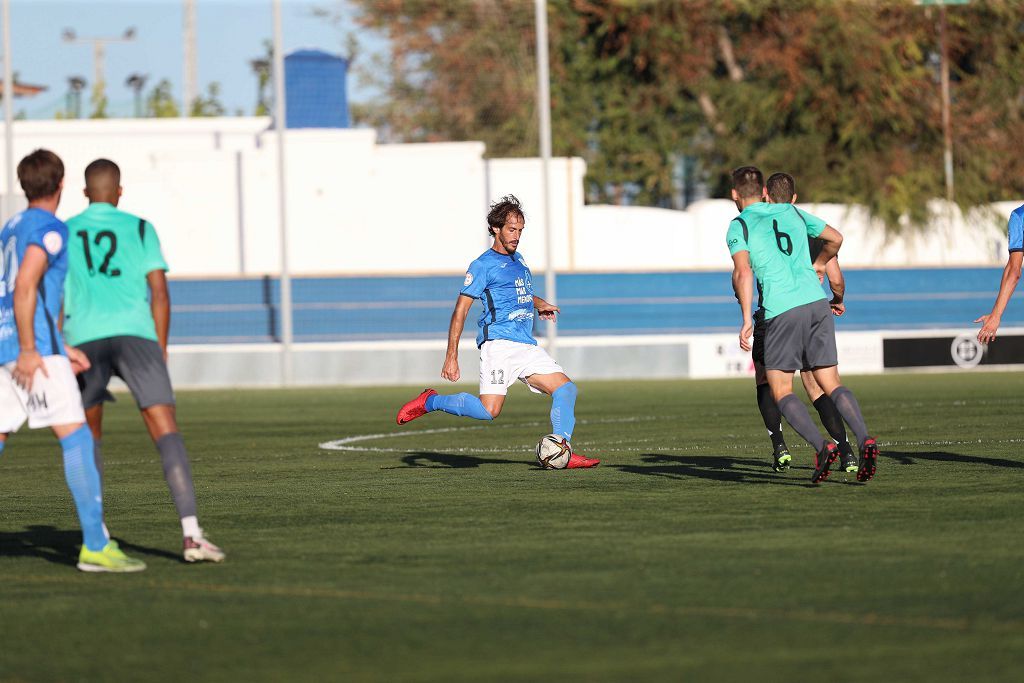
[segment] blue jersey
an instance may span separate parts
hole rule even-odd
[[[483,346],[484,342],[501,339],[533,345],[538,344],[533,336],[534,309],[532,275],[520,254],[505,254],[489,249],[470,264],[460,294],[481,300],[484,310],[478,321],[477,347]]]
[[[1013,211],[1010,216],[1008,223],[1008,248],[1010,253],[1024,251],[1024,204]]]
[[[49,212],[36,208],[29,208],[11,218],[0,232],[0,364],[16,361],[20,349],[14,315],[14,288],[19,265],[28,246],[35,245],[44,250],[48,259],[48,267],[39,283],[34,321],[35,347],[41,355],[64,355],[63,342],[57,323],[60,314],[65,276],[67,272],[67,241],[68,231],[66,225]]]

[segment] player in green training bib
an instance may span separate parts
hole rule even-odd
[[[869,435],[858,403],[852,392],[840,383],[834,325],[830,308],[820,284],[827,262],[837,254],[842,242],[842,235],[821,220],[800,211],[791,204],[769,204],[764,201],[767,194],[762,172],[751,165],[734,170],[732,197],[741,213],[731,223],[727,233],[727,242],[734,264],[732,280],[743,318],[739,341],[743,350],[751,351],[750,339],[754,329],[752,310],[752,280],[756,277],[764,311],[764,366],[773,398],[785,419],[816,451],[815,469],[811,479],[815,484],[828,477],[831,465],[838,457],[836,445],[826,440],[810,419],[807,408],[792,392],[793,373],[807,368],[856,435],[860,449],[859,481],[868,481],[875,473],[878,451],[876,440]],[[825,243],[812,265],[810,258],[808,240],[818,236]]]
[[[103,472],[101,449],[103,403],[113,399],[107,388],[113,374],[123,379],[133,394],[148,430],[160,454],[165,477],[180,518],[183,534],[183,554],[185,561],[223,561],[226,553],[206,539],[198,522],[190,462],[176,422],[174,396],[166,363],[166,355],[170,316],[170,302],[165,272],[167,268],[154,227],[144,220],[117,208],[122,192],[119,167],[111,161],[101,158],[89,164],[85,172],[85,193],[91,202],[86,210],[68,221],[68,276],[66,280],[63,329],[67,342],[85,352],[92,366],[79,376],[87,422],[94,436],[96,464],[101,476]]]

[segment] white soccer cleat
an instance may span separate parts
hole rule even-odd
[[[185,561],[190,563],[203,561],[222,562],[226,557],[226,553],[207,539],[201,535],[197,537],[185,537],[183,541],[183,556]]]

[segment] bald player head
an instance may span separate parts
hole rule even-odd
[[[117,206],[122,192],[120,181],[120,168],[113,162],[106,159],[97,159],[87,166],[85,172],[85,185],[84,193],[91,203],[103,202]]]

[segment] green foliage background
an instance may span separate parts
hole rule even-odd
[[[945,195],[939,76],[939,8],[918,6],[910,0],[892,2],[727,0],[646,1],[549,0],[554,152],[587,159],[587,201],[674,206],[682,160],[695,161],[713,196],[727,196],[728,171],[746,162],[796,175],[804,199],[862,204],[894,231],[926,221],[931,199]],[[533,3],[516,0],[353,0],[361,27],[382,32],[393,46],[390,62],[375,67],[384,96],[353,111],[357,120],[383,129],[387,139],[410,141],[477,139],[485,141],[491,156],[534,156],[537,150]],[[1024,136],[1024,3],[1001,0],[980,1],[948,8],[956,201],[964,209],[1024,196],[1024,162],[1015,143]]]

